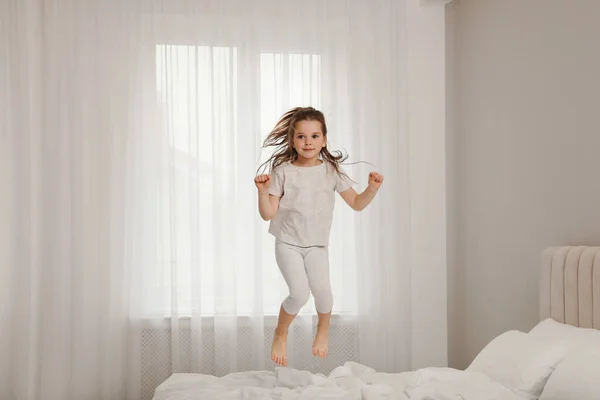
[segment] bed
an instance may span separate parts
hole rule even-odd
[[[478,355],[466,370],[447,368],[425,368],[415,371],[394,374],[380,373],[360,364],[349,362],[335,369],[327,376],[313,374],[288,368],[278,368],[274,371],[257,371],[232,374],[221,378],[198,374],[174,374],[156,389],[153,400],[272,399],[290,400],[349,399],[379,400],[383,399],[418,400],[600,400],[600,247],[584,246],[550,247],[542,252],[539,285],[540,322],[528,332],[513,330],[505,332],[492,340]]]

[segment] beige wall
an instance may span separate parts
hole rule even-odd
[[[600,0],[458,0],[447,6],[448,64],[447,152],[448,172],[448,275],[449,361],[451,366],[462,368],[497,334],[510,329],[528,330],[536,323],[538,315],[538,270],[540,253],[545,246],[575,244],[600,244]]]
[[[409,0],[406,9],[408,24],[404,32],[407,42],[407,99],[410,154],[409,177],[411,188],[411,272],[410,276],[412,320],[411,325],[411,367],[416,369],[428,366],[444,366],[448,364],[447,307],[447,271],[445,225],[447,220],[445,171],[445,134],[446,122],[444,118],[431,118],[431,115],[444,116],[446,104],[445,97],[445,14],[443,6],[421,7],[419,0]],[[428,311],[423,312],[425,304]]]

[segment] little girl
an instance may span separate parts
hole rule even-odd
[[[330,317],[333,303],[329,274],[328,245],[336,191],[353,210],[361,211],[372,201],[383,181],[383,176],[376,172],[370,172],[367,190],[359,194],[355,193],[350,180],[339,165],[346,159],[340,152],[331,153],[327,148],[327,129],[323,113],[311,107],[293,109],[283,115],[264,142],[264,147],[273,146],[276,150],[263,166],[268,164],[271,174],[257,175],[254,181],[258,190],[260,215],[266,221],[271,221],[269,231],[276,239],[275,250],[276,260],[285,281],[289,288],[289,295],[282,303],[272,346],[272,360],[279,365],[287,366],[287,336],[289,326],[312,292],[318,316],[318,327],[312,350],[315,356],[324,357],[328,355],[328,334]]]

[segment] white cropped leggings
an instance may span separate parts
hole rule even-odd
[[[285,281],[289,288],[289,295],[283,302],[283,308],[288,314],[296,315],[307,302],[312,291],[315,303],[315,307],[318,312],[323,314],[331,312],[333,304],[333,297],[330,282],[328,249],[324,246],[301,247],[292,245],[276,240],[276,260]]]

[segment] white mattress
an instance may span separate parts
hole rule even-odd
[[[359,364],[349,362],[331,372],[328,376],[301,371],[290,368],[278,368],[274,371],[241,372],[218,378],[214,376],[198,374],[174,374],[157,388],[153,400],[190,400],[194,399],[211,400],[265,400],[269,399],[290,400],[319,400],[323,399],[332,400],[336,399],[351,400],[355,399],[376,400],[389,399],[408,400],[403,391],[412,373],[387,374],[377,373],[373,370]]]

